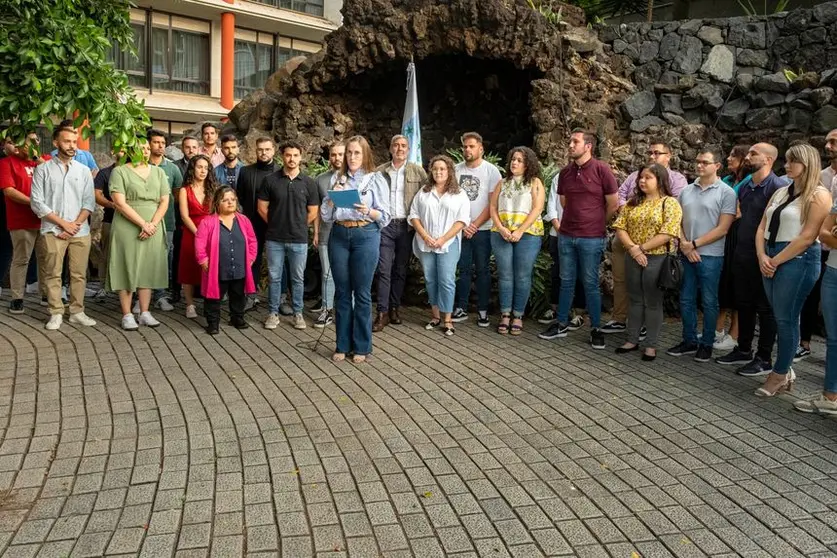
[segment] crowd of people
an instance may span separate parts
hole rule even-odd
[[[201,128],[201,141],[189,135],[181,139],[182,160],[166,159],[167,135],[152,129],[134,153],[101,170],[77,144],[78,132],[66,121],[53,130],[54,153],[41,156],[36,133],[19,145],[6,141],[0,172],[9,236],[2,256],[10,259],[10,313],[23,313],[26,285],[36,283],[50,314],[46,330],[60,329],[65,313],[65,285],[71,324],[93,327],[96,322],[85,314],[84,302],[91,248],[89,218],[99,204],[103,209],[102,256],[97,269],[106,291],[118,292],[123,330],[159,326],[151,308],[172,312],[182,293],[187,318],[198,319],[196,299],[203,296],[206,332],[219,333],[222,300],[228,299],[231,327],[249,328],[245,313],[257,305],[263,257],[268,271],[266,330],[278,328],[286,314],[292,327],[306,329],[303,300],[309,245],[317,249],[321,266],[321,303],[316,310],[315,327],[336,326],[334,361],[364,362],[372,351],[373,333],[403,322],[399,313],[412,254],[420,261],[431,312],[425,327],[451,337],[469,315],[472,284],[476,291],[476,325],[490,327],[491,255],[496,262],[499,304],[496,333],[515,336],[523,332],[536,259],[545,243],[553,260],[551,306],[538,321],[548,326],[537,337],[553,341],[583,327],[582,309],[589,316],[591,348],[606,349],[605,335],[625,331],[625,342],[614,349],[620,356],[637,351],[645,362],[656,359],[666,291],[679,290],[683,340],[665,353],[707,363],[718,350],[717,364],[734,365],[742,376],[766,376],[755,394],[766,398],[792,389],[795,377],[792,363],[808,356],[821,305],[828,342],[824,392],[795,404],[800,411],[837,414],[837,196],[837,129],[826,136],[825,152],[831,163],[822,170],[819,151],[807,143],[793,143],[783,156],[785,173],[781,178],[772,171],[780,155],[775,145],[734,146],[726,157],[713,149],[698,150],[693,182],[671,169],[672,147],[660,141],[649,146],[647,162],[620,185],[609,166],[595,157],[597,137],[584,130],[572,130],[568,145],[569,162],[547,186],[541,182],[541,165],[532,149],[517,146],[508,153],[504,173],[484,158],[483,138],[474,131],[461,135],[464,160],[458,164],[443,154],[432,158],[426,170],[408,161],[409,139],[397,134],[390,143],[391,160],[377,167],[368,141],[360,135],[329,146],[329,171],[313,178],[302,172],[304,148],[291,140],[277,146],[269,136],[256,140],[256,163],[246,166],[240,161],[238,140],[208,123]],[[614,305],[611,319],[603,324],[600,265],[608,242],[608,226],[616,232],[611,244]],[[758,321],[758,345],[753,346]]]

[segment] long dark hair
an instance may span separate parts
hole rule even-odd
[[[642,174],[647,170],[653,174],[657,181],[660,197],[672,196],[669,178],[669,171],[661,165],[657,164],[653,164],[642,167],[637,175],[637,182],[633,195],[627,204],[633,207],[640,205],[646,199],[646,195],[639,186],[639,181]]]
[[[220,204],[224,197],[228,193],[233,193],[236,198],[237,206],[237,211],[239,211],[237,194],[235,190],[228,186],[222,186],[217,189],[214,194],[212,200],[210,210],[211,214],[218,214]]]
[[[741,181],[747,173],[747,169],[745,167],[744,160],[749,151],[751,146],[746,144],[737,144],[731,150],[729,156],[739,160],[739,167],[735,172],[731,171],[731,174],[734,180],[733,185]]]
[[[439,161],[443,162],[447,168],[448,174],[447,183],[446,181],[444,193],[449,193],[453,195],[458,194],[460,190],[455,176],[454,163],[452,159],[445,155],[437,155],[432,158],[428,167],[428,177],[427,182],[423,189],[424,192],[430,192],[435,186],[435,182],[432,175],[432,169],[434,164]]]
[[[507,179],[511,180],[513,176],[511,169],[511,163],[513,156],[517,153],[522,153],[525,168],[523,176],[523,184],[530,184],[536,178],[540,177],[541,166],[537,156],[532,149],[524,146],[517,146],[510,150],[507,157],[506,174]]]
[[[212,202],[216,192],[220,186],[216,177],[214,171],[210,158],[203,154],[198,154],[190,159],[184,180],[184,185],[191,186],[195,180],[195,168],[198,161],[202,160],[206,162],[209,169],[204,184],[204,200],[203,205],[208,209],[212,207]]]

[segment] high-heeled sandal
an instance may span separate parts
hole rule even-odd
[[[453,336],[455,332],[455,328],[454,328],[452,320],[446,320],[444,323],[444,327],[443,332],[445,336]]]
[[[765,387],[771,379],[769,375],[768,378],[762,386],[755,391],[755,395],[759,397],[772,397],[784,392],[791,392],[793,388],[793,384],[796,378],[795,372],[790,368],[785,375],[784,381],[775,386],[772,392]]]
[[[522,318],[513,318],[510,329],[510,334],[514,336],[521,335],[523,330],[523,325]]]
[[[510,314],[501,314],[501,319],[499,324],[497,328],[497,332],[502,335],[509,334]]]

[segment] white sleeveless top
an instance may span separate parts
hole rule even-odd
[[[798,197],[785,207],[781,214],[779,227],[776,239],[776,242],[790,242],[800,235],[803,227],[802,220],[802,198]],[[778,190],[765,211],[766,222],[767,226],[764,233],[764,238],[769,241],[769,227],[774,211],[781,205],[787,201],[788,195],[788,188],[783,188]]]

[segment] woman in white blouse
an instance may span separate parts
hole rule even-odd
[[[427,184],[413,199],[408,220],[416,231],[413,248],[423,267],[426,287],[431,306],[431,320],[425,328],[431,330],[439,326],[444,319],[444,335],[449,336],[455,334],[451,314],[453,310],[456,282],[456,268],[460,253],[461,231],[470,221],[470,202],[466,193],[460,190],[455,178],[453,161],[449,157],[441,155],[433,158],[430,163],[430,174]]]

